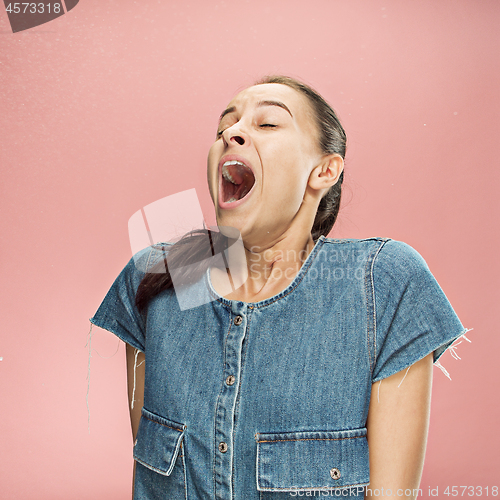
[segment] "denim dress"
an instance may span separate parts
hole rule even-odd
[[[135,255],[117,278],[90,322],[111,332],[146,355],[144,405],[133,453],[136,462],[135,495],[136,500],[282,500],[297,496],[345,496],[362,498],[370,479],[366,424],[372,384],[403,370],[433,351],[434,363],[453,342],[467,332],[422,257],[410,245],[387,238],[348,239],[338,240],[320,236],[292,282],[276,296],[252,304],[219,296],[210,282],[210,269],[199,280],[182,291],[184,301],[194,300],[192,307],[180,307],[180,299],[171,287],[150,300],[145,317],[135,307],[135,292],[144,275],[163,255],[151,246]]]

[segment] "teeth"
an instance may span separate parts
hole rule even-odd
[[[231,161],[228,161],[223,164],[223,166],[235,165],[237,164],[241,165],[246,166],[245,164],[239,161],[235,160]]]
[[[228,166],[233,165],[241,165],[245,167],[247,166],[243,163],[239,161],[235,160],[232,161],[228,161],[223,164],[222,169],[222,174],[225,179],[230,182],[234,184],[236,184],[236,183],[230,174],[227,168]]]
[[[237,201],[233,196],[232,198],[227,201],[226,203],[229,203]]]
[[[230,174],[226,167],[226,164],[224,164],[222,168],[222,176],[228,181],[234,184],[236,184],[236,183]]]

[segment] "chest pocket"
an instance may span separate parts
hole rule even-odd
[[[170,476],[174,468],[182,443],[186,426],[172,421],[150,412],[143,407],[133,454],[134,459],[147,468],[165,476]]]
[[[257,433],[255,437],[257,442],[257,490],[265,492],[297,492],[303,490],[330,489],[358,487],[360,492],[369,482],[369,460],[366,428],[337,431],[316,431],[273,433]]]

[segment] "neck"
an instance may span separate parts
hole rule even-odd
[[[244,247],[246,262],[242,259],[241,245],[238,253],[237,249],[231,255],[231,246],[229,253],[229,266],[231,270],[229,274],[234,285],[233,292],[229,294],[227,298],[249,302],[256,302],[275,295],[287,287],[293,280],[299,271],[302,265],[314,247],[314,241],[310,232],[294,232],[288,231],[275,241],[261,246],[254,245],[250,248]]]

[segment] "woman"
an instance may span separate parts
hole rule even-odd
[[[222,113],[216,139],[208,154],[208,182],[220,231],[194,231],[173,245],[158,245],[138,253],[121,272],[91,322],[112,332],[126,342],[135,466],[134,498],[260,500],[299,496],[416,497],[422,471],[429,417],[433,363],[465,330],[422,258],[409,245],[389,239],[337,240],[327,238],[339,210],[346,140],[344,131],[331,107],[313,89],[288,77],[269,77],[239,93]],[[194,307],[181,307],[176,293],[183,288],[183,297],[206,297]],[[237,238],[231,228],[237,229],[244,246],[244,259],[235,251]],[[174,270],[184,270],[183,287],[175,287]]]

